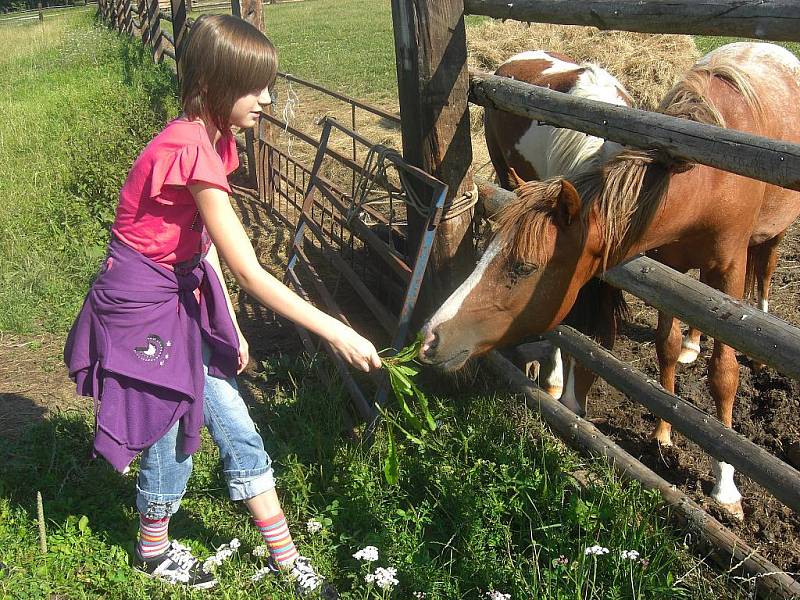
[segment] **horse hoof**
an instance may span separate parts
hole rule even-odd
[[[719,506],[727,513],[729,517],[736,521],[740,523],[744,521],[744,513],[742,505],[741,500],[731,503],[719,503]]]
[[[680,354],[678,358],[678,362],[682,364],[692,364],[696,360],[699,355],[700,351],[699,345],[689,343],[682,346]]]
[[[544,391],[551,396],[556,399],[558,399],[562,396],[563,392],[563,386],[545,386]]]
[[[650,435],[651,439],[657,442],[659,446],[666,447],[672,447],[673,444],[671,440],[671,433],[668,432],[666,433],[655,431]]]

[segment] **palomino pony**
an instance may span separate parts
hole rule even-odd
[[[620,145],[577,131],[556,127],[488,107],[485,112],[485,137],[491,160],[501,185],[508,190],[513,190],[526,181],[539,180],[580,172],[595,160],[606,158],[621,149]],[[590,63],[579,63],[560,53],[537,50],[523,52],[513,56],[498,67],[495,74],[579,97],[617,105],[632,106],[631,97],[620,82],[603,68]],[[575,386],[575,371],[582,368],[567,357],[566,383],[561,351],[553,347],[545,360],[541,360],[540,378],[545,391],[561,401],[573,411],[582,412],[585,406],[585,396],[593,379],[589,373],[581,372]],[[595,280],[592,289],[583,293],[599,299],[601,305],[611,307],[621,305],[621,297],[615,289]],[[595,334],[605,346],[613,343],[614,334],[607,328],[602,332],[584,328],[574,323],[582,331]]]
[[[500,212],[496,234],[474,271],[425,325],[420,360],[452,371],[461,367],[471,356],[550,330],[564,320],[583,285],[600,272],[644,251],[679,271],[699,268],[707,285],[740,299],[750,282],[749,271],[768,283],[775,264],[778,242],[800,212],[800,193],[709,167],[677,162],[659,153],[625,149],[603,163],[572,178],[574,185],[564,179],[529,182],[517,191],[517,199]],[[660,108],[666,114],[800,144],[800,60],[778,45],[745,42],[725,45],[700,60],[667,95]],[[739,370],[733,349],[716,340],[709,362],[709,385],[719,419],[730,428]],[[663,388],[674,393],[675,369],[681,346],[680,329],[671,314],[659,313],[656,346]],[[743,519],[740,494],[734,483],[732,465],[713,460],[716,481],[711,496],[734,516]],[[670,445],[670,425],[660,421],[653,435],[660,443]]]

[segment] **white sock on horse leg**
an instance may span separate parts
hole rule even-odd
[[[735,471],[733,466],[727,463],[713,460],[712,465],[714,475],[716,481],[711,493],[712,498],[721,504],[733,504],[739,502],[742,497],[734,481],[734,475]]]

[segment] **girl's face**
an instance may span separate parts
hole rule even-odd
[[[256,90],[238,99],[233,105],[230,117],[230,125],[243,129],[248,129],[254,127],[258,121],[261,111],[272,103],[271,95],[268,88],[261,90]]]

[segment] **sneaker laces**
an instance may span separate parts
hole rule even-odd
[[[190,549],[187,547],[174,540],[173,540],[169,549],[166,554],[168,558],[178,565],[181,570],[186,572],[188,578],[188,571],[197,563],[197,559],[193,555]]]
[[[295,561],[290,573],[295,580],[298,586],[305,591],[312,591],[318,588],[323,582],[324,578],[317,574],[310,563],[310,559],[300,556]]]

